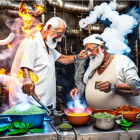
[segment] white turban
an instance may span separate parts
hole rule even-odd
[[[101,35],[97,34],[92,34],[94,35],[91,35],[87,37],[83,40],[83,44],[84,46],[88,43],[92,43],[100,45],[101,44],[103,44],[103,41],[100,40],[95,38],[96,37],[100,37],[101,39]]]

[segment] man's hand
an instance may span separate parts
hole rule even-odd
[[[107,93],[111,91],[111,83],[107,81],[103,82],[99,82],[101,83],[97,84],[97,89],[99,89],[99,91],[102,91]]]
[[[75,100],[74,96],[77,96],[78,92],[78,88],[76,87],[72,89],[70,93],[70,95],[73,101],[74,100]]]
[[[22,87],[22,89],[23,93],[27,94],[29,96],[33,94],[35,94],[36,98],[37,97],[40,101],[41,99],[34,91],[35,86],[31,79],[29,78],[25,78],[25,81]]]
[[[82,50],[78,55],[78,58],[81,59],[86,59],[88,56],[86,52],[86,50]]]

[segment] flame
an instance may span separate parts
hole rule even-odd
[[[18,77],[21,81],[23,78],[23,72],[20,68],[20,70],[17,75],[17,79]]]
[[[7,44],[8,48],[12,50],[12,48],[10,44],[9,43]]]
[[[31,19],[32,21],[32,15],[28,13],[30,12],[28,8],[24,5],[23,6],[23,1],[21,1],[19,11],[19,16],[23,19],[24,25],[22,28],[22,30],[28,34],[29,34],[30,28],[32,23]]]
[[[45,11],[44,4],[42,4],[39,6],[37,6],[36,4],[33,6],[36,11],[34,11],[36,12],[32,14],[36,16],[39,14],[41,14]]]
[[[33,15],[36,16],[37,16],[44,12],[45,8],[44,10],[44,6],[42,3],[40,6],[34,5],[35,11],[34,13],[29,12],[31,11],[25,6],[27,5],[23,5],[23,1],[21,1],[19,11],[19,15],[23,20],[24,24],[22,28],[22,29],[26,34],[27,32],[27,37],[29,35],[31,30],[31,26],[33,25],[33,19],[34,19]],[[44,28],[43,27],[40,22],[35,28],[40,31]]]
[[[6,70],[3,68],[1,70],[0,68],[0,73],[1,75],[5,75]]]
[[[38,75],[35,73],[33,74],[30,70],[29,73],[31,80],[35,83],[37,83],[39,79]],[[20,70],[17,75],[17,79],[18,77],[21,81],[23,78],[23,72],[20,68]]]
[[[35,28],[40,31],[43,30],[43,26],[40,22]]]
[[[37,83],[39,79],[38,75],[35,73],[34,75],[31,71],[29,72],[31,80],[35,83]]]

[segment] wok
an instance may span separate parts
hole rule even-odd
[[[119,113],[122,111],[124,111],[118,107],[117,109],[116,107],[116,113],[117,111],[118,115],[122,115],[124,119],[125,119],[129,122],[134,122],[135,120],[140,118],[140,109],[134,106],[132,106],[133,111],[137,112],[135,113],[128,114],[124,113]]]
[[[89,107],[84,107],[86,108],[75,108],[67,109],[64,111],[66,118],[70,124],[71,123],[73,125],[83,125],[87,123],[90,119],[90,115],[93,113],[91,112],[95,110],[94,109]],[[86,116],[74,116],[68,115],[69,112],[76,113],[88,113],[88,115]]]

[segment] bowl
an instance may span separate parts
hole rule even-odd
[[[116,111],[118,115],[122,115],[124,119],[125,119],[129,122],[133,122],[140,118],[140,116],[139,118],[140,114],[138,113],[140,113],[140,109],[134,106],[132,106],[133,111],[137,112],[135,113],[126,114],[124,110],[124,112],[125,113],[121,113],[122,110],[123,112],[123,110],[118,107],[117,109],[116,107]]]
[[[75,125],[77,126],[86,124],[90,119],[92,117],[90,115],[93,113],[91,112],[95,110],[94,109],[89,107],[84,107],[86,108],[74,108],[68,109],[64,111],[65,113],[66,118],[70,124]],[[88,113],[88,115],[86,116],[74,116],[68,115],[69,112],[78,113]]]

